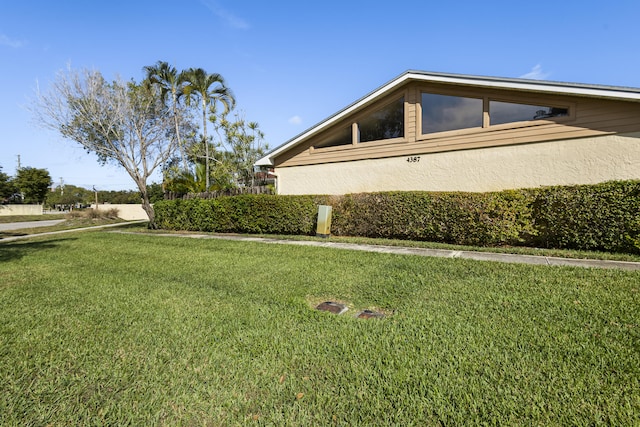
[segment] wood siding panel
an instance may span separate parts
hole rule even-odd
[[[405,140],[408,142],[412,142],[416,140],[415,129],[417,125],[417,95],[415,90],[408,90],[406,94],[405,109],[406,122],[405,133]]]
[[[441,141],[437,143],[427,144],[420,142],[401,144],[390,144],[367,150],[352,150],[344,152],[336,152],[322,153],[322,156],[315,157],[297,156],[280,165],[281,167],[323,163],[338,162],[401,156],[408,156],[447,151],[471,149],[540,142],[540,134],[532,133],[528,136],[520,135],[517,142],[512,138],[497,139],[488,137],[482,138],[454,139]],[[607,134],[607,132],[595,132],[591,130],[581,130],[577,129],[566,133],[562,139],[579,138]]]

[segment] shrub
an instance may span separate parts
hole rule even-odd
[[[69,218],[75,218],[98,219],[117,219],[119,212],[117,208],[114,208],[106,210],[98,210],[90,208],[89,209],[79,210],[73,210],[65,215]]]
[[[154,205],[158,227],[167,229],[216,232],[315,235],[318,205],[327,203],[333,207],[331,234],[340,235],[418,240],[480,246],[521,245],[624,252],[640,252],[640,181],[619,181],[594,185],[562,186],[481,193],[449,192],[387,192],[350,194],[342,196],[303,196],[243,195],[213,199],[165,200]]]
[[[262,195],[238,195],[240,196],[224,197],[213,199],[168,200],[157,202],[154,207],[156,222],[160,228],[175,230],[239,233],[301,234],[309,235],[314,233],[317,219],[317,205],[326,203],[327,197],[319,196],[284,196]]]
[[[557,186],[544,188],[539,193],[533,205],[533,213],[539,234],[535,244],[546,247],[612,251],[617,252],[640,252],[640,181],[613,181],[594,185],[568,186]]]
[[[507,191],[498,193],[454,193],[400,192],[351,194],[343,196],[336,206],[333,224],[334,234],[343,235],[437,241],[462,244],[485,245],[516,244],[524,241],[524,237],[535,233],[531,223],[530,196],[524,192]]]

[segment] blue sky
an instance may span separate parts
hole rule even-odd
[[[258,122],[272,149],[409,69],[504,77],[524,77],[557,81],[640,87],[640,32],[637,27],[640,5],[637,0],[539,2],[531,1],[446,1],[406,0],[401,2],[326,0],[321,2],[244,0],[118,0],[102,1],[0,0],[0,164],[4,173],[15,174],[19,154],[22,165],[48,169],[54,181],[103,190],[135,189],[135,185],[122,169],[112,166],[101,167],[94,156],[85,154],[79,146],[37,126],[27,108],[37,83],[44,89],[58,71],[66,67],[98,69],[109,78],[142,79],[142,67],[164,59],[179,69],[198,67],[223,75],[247,119]]]

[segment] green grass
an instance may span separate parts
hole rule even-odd
[[[61,236],[0,244],[0,425],[546,425],[640,425],[640,272],[530,266],[241,242],[93,232]],[[341,317],[314,310],[312,306],[326,299],[346,302],[351,309]],[[357,320],[353,314],[364,308],[383,310],[388,316],[381,320]]]

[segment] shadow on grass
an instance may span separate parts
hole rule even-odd
[[[0,239],[0,262],[5,262],[20,259],[34,252],[50,249],[56,249],[58,246],[58,242],[73,240],[77,240],[74,238],[60,238],[60,239],[41,241],[23,241],[3,243]]]
[[[148,221],[143,221],[145,222],[139,222],[125,223],[115,228],[118,229],[125,229],[123,230],[132,229],[139,229],[150,230],[148,226]]]
[[[1,243],[2,239],[11,237],[24,236],[29,234],[21,231],[17,232],[7,231],[3,231],[5,232],[0,232],[0,241]]]

